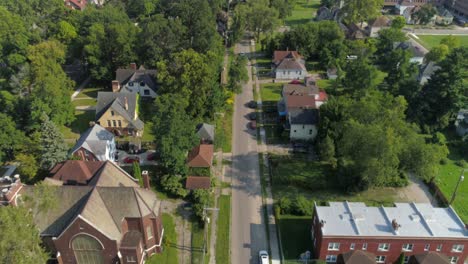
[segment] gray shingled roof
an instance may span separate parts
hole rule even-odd
[[[140,66],[140,68],[136,70],[132,69],[117,69],[116,74],[116,79],[122,86],[130,82],[139,82],[137,83],[143,82],[151,89],[156,92],[157,90],[157,84],[156,77],[157,71],[155,70],[146,70],[144,67]]]
[[[289,121],[291,125],[296,124],[300,124],[298,125],[305,124],[317,124],[318,120],[318,110],[314,109],[299,109],[297,110],[293,110],[289,112]]]
[[[137,99],[136,94],[128,93],[99,92],[98,95],[96,109],[96,121],[110,108],[117,112],[120,115],[130,122],[130,124],[138,130],[144,130],[144,123],[136,116]],[[128,110],[125,109],[125,98],[127,98],[128,106]]]
[[[203,140],[208,140],[212,142],[214,141],[215,131],[215,126],[210,124],[204,123],[197,125],[197,135]]]
[[[114,137],[114,135],[101,126],[97,124],[90,128],[81,135],[75,146],[71,149],[70,153],[73,153],[82,147],[89,151],[93,153],[98,157],[104,155],[105,155],[107,146],[107,141],[111,141]]]
[[[425,54],[424,53],[420,48],[416,46],[411,42],[395,42],[394,44],[394,48],[397,49],[401,49],[410,51],[412,57],[424,57]]]

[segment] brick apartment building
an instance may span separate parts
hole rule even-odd
[[[461,264],[466,263],[468,246],[468,230],[463,222],[452,208],[436,208],[429,204],[407,203],[396,203],[394,207],[368,207],[363,203],[332,202],[327,206],[319,206],[315,205],[311,229],[315,258],[324,260],[328,263],[335,263],[345,255],[349,256],[349,252],[363,251],[375,257],[375,263],[395,263],[403,252],[406,263],[410,262],[411,256],[434,252],[448,259],[448,263],[456,263]]]

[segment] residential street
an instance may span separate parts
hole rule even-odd
[[[249,66],[249,82],[243,86],[243,92],[236,97],[235,104],[235,110],[233,118],[233,157],[232,180],[232,199],[231,248],[232,252],[231,259],[231,263],[258,263],[258,251],[267,249],[266,227],[262,217],[263,213],[262,206],[261,189],[257,145],[256,132],[249,129],[248,124],[247,114],[253,111],[245,105],[253,99],[251,71]],[[236,45],[235,53],[249,53],[250,48],[248,40]]]

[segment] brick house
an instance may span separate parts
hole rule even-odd
[[[164,230],[161,215],[161,203],[149,188],[149,175],[145,170],[142,174],[145,188],[140,188],[136,179],[121,171],[112,162],[108,162],[100,169],[106,171],[93,178],[87,186],[70,185],[54,186],[49,186],[50,195],[58,202],[46,211],[32,207],[34,221],[39,230],[44,244],[54,257],[53,261],[62,264],[81,264],[94,263],[98,264],[117,263],[125,264],[144,263],[148,256],[162,251],[162,241]],[[21,196],[32,198],[26,201],[40,199],[35,191],[36,186],[24,186]]]
[[[354,250],[361,250],[375,255],[375,263],[395,263],[402,253],[405,257],[405,263],[409,262],[411,256],[432,252],[447,256],[449,263],[463,264],[467,257],[468,239],[468,232],[466,226],[451,207],[445,208],[435,208],[429,204],[403,203],[396,203],[394,207],[367,207],[364,203],[330,202],[328,206],[315,206],[313,215],[311,232],[315,258],[327,261],[327,263],[335,263],[342,255]]]

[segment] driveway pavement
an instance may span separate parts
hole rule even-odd
[[[263,215],[259,167],[256,133],[248,128],[249,119],[245,116],[254,111],[245,106],[249,101],[253,100],[251,73],[250,67],[248,67],[249,75],[249,82],[243,86],[243,92],[236,96],[233,120],[232,187],[232,209],[231,213],[232,217],[231,228],[231,262],[237,264],[258,263],[258,251],[267,249],[266,227],[262,215]],[[249,41],[244,41],[235,46],[235,53],[250,53]]]

